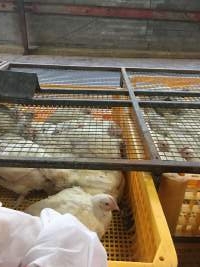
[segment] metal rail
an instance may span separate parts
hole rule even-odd
[[[64,89],[42,89],[41,87],[41,93],[44,94],[79,94],[90,94],[94,95],[98,94],[103,95],[115,95],[128,96],[129,94],[127,90],[119,89],[81,89],[83,88],[77,89],[72,88]]]
[[[44,64],[30,63],[14,62],[10,62],[10,68],[38,68],[53,69],[74,70],[88,70],[109,71],[117,71],[121,72],[121,66],[92,66],[74,65],[54,64]],[[130,71],[134,74],[142,73],[145,74],[153,73],[166,74],[166,73],[173,74],[177,74],[200,75],[200,70],[177,69],[159,68],[146,68],[130,67],[126,67],[126,71]]]
[[[123,100],[101,99],[97,100],[93,99],[78,99],[72,98],[66,99],[60,98],[48,98],[50,99],[39,98],[39,97],[34,99],[18,98],[0,97],[0,101],[4,103],[9,103],[24,104],[28,105],[45,106],[76,106],[83,107],[87,106],[98,107],[131,107],[133,103],[129,100]]]
[[[196,162],[176,162],[172,161],[150,160],[133,160],[119,159],[111,160],[113,159],[75,158],[58,158],[60,157],[52,158],[35,158],[27,157],[29,158],[17,157],[12,157],[0,156],[0,167],[8,167],[45,168],[66,169],[70,168],[79,169],[93,169],[113,170],[136,171],[148,171],[153,172],[151,171],[155,170],[160,173],[167,172],[173,172],[200,173],[200,164]]]
[[[122,68],[121,70],[125,87],[128,89],[130,98],[131,99],[134,116],[135,116],[138,124],[140,133],[142,138],[149,157],[151,158],[149,159],[159,159],[160,157],[158,153],[152,138],[150,133],[147,127],[141,111],[139,106],[138,101],[134,93],[134,90],[131,84],[127,74],[125,68]]]
[[[134,92],[136,96],[170,96],[187,97],[200,97],[200,91],[195,91],[177,90],[148,90],[138,89],[134,91]]]
[[[200,103],[199,101],[195,102],[189,102],[171,101],[155,101],[149,100],[143,101],[143,100],[138,102],[141,107],[153,107],[170,108],[186,108],[199,109],[200,107]]]

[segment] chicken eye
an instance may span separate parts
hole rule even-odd
[[[105,205],[108,206],[110,204],[106,202]]]

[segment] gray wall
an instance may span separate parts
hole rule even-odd
[[[60,16],[56,15],[41,15],[27,14],[27,21],[29,40],[31,46],[77,48],[89,48],[93,49],[97,48],[108,49],[127,49],[151,51],[151,50],[164,51],[169,51],[200,52],[200,23],[161,21],[153,21],[121,19],[93,17]],[[200,10],[200,1],[198,0],[117,0],[103,0],[99,1],[95,0],[87,0],[83,1],[79,0],[59,0],[58,3],[63,3],[76,4],[125,6],[151,8],[177,9],[184,10]],[[21,45],[20,35],[17,21],[17,17],[15,13],[0,13],[0,44],[17,45]],[[53,3],[58,2],[54,0],[42,0],[46,3]],[[37,0],[27,0],[24,2],[37,2]]]

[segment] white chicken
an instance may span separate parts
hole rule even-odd
[[[35,143],[30,140],[27,140],[15,134],[9,133],[1,136],[0,137],[0,153],[1,155],[10,156],[19,156],[26,157],[26,156],[33,157],[37,156],[40,157],[50,157],[50,155],[46,153],[45,149],[41,148],[38,144]]]
[[[60,191],[60,185],[64,184],[63,188],[67,187],[67,180],[70,170],[60,169],[46,169],[24,168],[16,168],[0,167],[0,185],[21,195],[20,196],[17,201],[16,206],[20,204],[25,196],[32,190],[44,190],[48,193],[54,193]],[[17,136],[13,134],[9,134],[1,136],[0,143],[1,148],[0,151],[0,155],[9,156],[20,157],[43,157],[47,158],[51,156],[43,149],[38,145],[29,140],[25,140],[24,138]],[[56,184],[59,184],[59,189],[57,188]]]
[[[75,216],[84,224],[91,230],[97,233],[100,239],[104,235],[108,228],[112,219],[112,210],[120,210],[115,200],[112,196],[105,194],[99,194],[92,196],[84,191],[78,187],[74,187],[66,189],[55,195],[42,200],[35,203],[29,206],[25,211],[30,214],[35,216],[39,216],[42,209],[46,208],[50,208],[54,209],[62,214],[69,213]]]
[[[120,146],[122,142],[121,138],[117,137],[120,133],[118,127],[114,124],[107,121],[97,121],[93,119],[91,120],[86,120],[84,124],[79,128],[72,129],[68,131],[68,138],[70,139],[72,146],[72,151],[75,155],[77,152],[79,156],[91,157],[108,158],[121,158]]]
[[[90,115],[86,115],[83,117],[78,117],[75,111],[75,119],[70,119],[56,124],[45,122],[41,123],[35,122],[32,123],[31,128],[35,136],[34,140],[37,144],[42,145],[46,149],[48,153],[55,155],[57,154],[65,156],[65,153],[72,153],[77,156],[82,157],[88,157],[111,158],[121,158],[121,152],[120,150],[122,141],[121,136],[122,135],[120,127],[113,122],[109,121],[97,120]],[[60,121],[58,117],[56,122]]]
[[[159,152],[160,158],[163,160],[172,160],[176,159],[177,160],[182,160],[181,155],[171,137],[169,136],[166,137],[165,135],[159,134],[156,132],[152,130],[151,129],[151,134],[154,141],[155,145],[157,148]]]
[[[64,108],[66,109],[60,108],[62,109],[58,109],[48,117],[47,122],[54,123],[64,122],[70,120],[76,119],[82,117],[84,121],[84,117],[90,114],[90,110],[86,108]]]
[[[62,190],[64,188],[71,186],[80,186],[85,191],[91,194],[92,195],[102,193],[110,194],[111,195],[117,199],[120,199],[123,193],[124,187],[124,183],[125,183],[123,174],[119,171],[115,171],[93,170],[79,170],[73,169],[71,170],[65,170],[68,172],[68,176],[66,176],[66,185],[64,185],[64,181],[64,180],[61,179],[63,182],[59,183],[59,180],[54,179],[54,183],[58,189]]]
[[[80,129],[84,132],[91,134],[92,136],[96,133],[98,133],[104,135],[108,135],[111,137],[115,138],[119,138],[122,136],[122,132],[120,128],[117,124],[112,121],[108,120],[98,120],[91,116],[92,115],[88,115],[86,116],[77,118],[74,120],[69,120],[64,122],[58,123],[57,124],[57,129],[62,130],[68,130],[68,131],[76,129]]]
[[[119,199],[123,191],[124,183],[124,179],[122,173],[117,171],[108,171],[86,170],[58,169],[52,169],[16,168],[12,168],[0,167],[0,185],[21,195],[18,202],[17,200],[17,206],[29,192],[33,190],[43,190],[50,194],[54,193],[71,186],[78,185],[84,188],[88,192],[92,194],[101,193],[107,193]],[[40,157],[45,157],[47,158],[52,157],[46,151],[32,141],[23,139],[24,138],[11,134],[1,136],[0,142],[1,148],[0,154],[5,156]]]
[[[72,152],[72,145],[68,137],[68,135],[66,131],[62,131],[56,124],[39,122],[33,122],[31,125],[31,129],[34,134],[34,142],[44,147],[47,152],[55,156],[67,156],[67,154]]]

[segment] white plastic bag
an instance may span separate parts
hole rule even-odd
[[[96,234],[88,229],[73,216],[69,214],[62,215],[51,209],[44,209],[41,213],[41,217],[39,218],[17,211],[4,208],[0,208],[0,227],[1,231],[0,254],[0,267],[66,267],[107,267],[107,257],[106,252]]]

